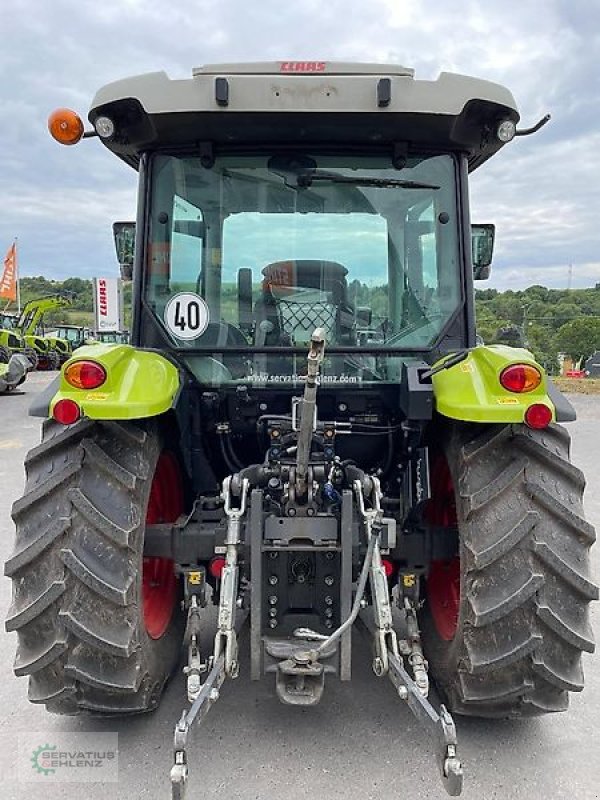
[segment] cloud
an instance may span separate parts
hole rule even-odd
[[[394,61],[416,69],[416,78],[434,79],[441,70],[456,71],[503,83],[511,88],[521,108],[522,125],[529,126],[549,110],[554,120],[536,136],[516,140],[472,176],[473,219],[498,224],[497,254],[490,284],[498,287],[539,283],[566,286],[571,263],[573,285],[594,285],[600,274],[600,228],[596,218],[600,204],[600,139],[597,131],[600,114],[600,5],[590,0],[511,0],[492,4],[477,0],[404,1],[300,0],[292,5],[268,0],[250,5],[240,0],[212,0],[166,5],[158,0],[105,0],[101,3],[65,1],[14,0],[0,55],[4,115],[0,152],[0,188],[3,212],[0,216],[0,249],[19,236],[21,268],[25,274],[45,273],[49,277],[117,273],[110,228],[113,220],[135,215],[136,174],[108,153],[97,141],[86,141],[73,148],[59,148],[46,133],[47,112],[64,104],[85,111],[99,86],[128,75],[164,69],[173,77],[189,77],[192,67],[207,62],[317,58],[332,60]]]

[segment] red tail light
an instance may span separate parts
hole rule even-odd
[[[505,368],[500,375],[499,379],[501,384],[506,390],[517,393],[531,392],[540,385],[542,378],[540,371],[532,365],[526,364],[515,364]]]
[[[539,403],[529,406],[524,415],[524,420],[528,427],[535,429],[544,429],[552,422],[552,412],[549,407],[544,404]]]
[[[394,570],[394,566],[392,561],[386,558],[382,559],[382,565],[385,571],[386,577],[388,577],[389,578],[392,574]]]
[[[55,420],[61,424],[66,425],[73,424],[78,421],[81,415],[81,410],[77,403],[70,399],[62,399],[57,402],[53,410],[53,416]]]
[[[209,571],[213,578],[217,579],[221,579],[222,572],[226,564],[226,559],[220,556],[217,556],[212,559],[209,564]]]
[[[106,380],[106,371],[103,366],[93,361],[80,360],[73,362],[66,367],[64,371],[64,379],[73,387],[79,389],[95,389],[102,385]]]

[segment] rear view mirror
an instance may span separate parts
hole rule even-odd
[[[117,257],[120,268],[121,278],[125,281],[131,281],[133,272],[135,241],[135,222],[115,222],[113,225],[113,233]]]
[[[484,280],[490,277],[495,233],[495,225],[491,224],[473,224],[471,228],[472,261],[473,265],[473,276],[475,280]]]

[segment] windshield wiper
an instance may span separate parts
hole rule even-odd
[[[336,173],[319,170],[312,171],[297,174],[297,183],[298,187],[310,187],[315,181],[347,184],[360,186],[385,187],[392,187],[412,189],[423,189],[438,190],[441,186],[408,180],[386,178],[368,177],[358,177],[341,175]]]

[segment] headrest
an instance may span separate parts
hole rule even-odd
[[[283,296],[294,293],[300,288],[313,288],[332,293],[334,302],[339,302],[345,299],[346,291],[346,276],[348,272],[347,268],[337,262],[332,261],[303,259],[273,262],[261,270],[264,277],[263,286],[264,291],[270,291],[277,296]]]

